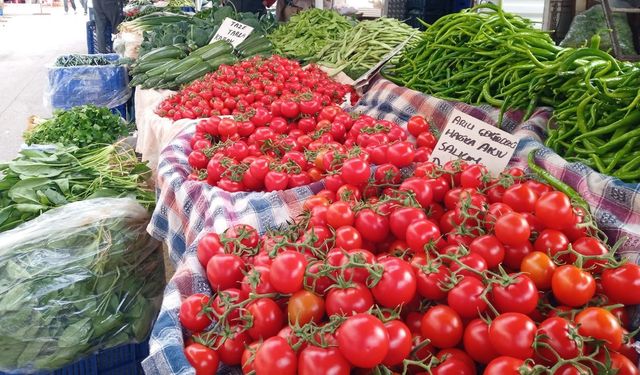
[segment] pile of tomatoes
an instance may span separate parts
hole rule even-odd
[[[230,66],[222,65],[213,73],[209,74],[185,87],[179,93],[164,100],[157,109],[157,114],[174,120],[204,118],[217,115],[234,115],[246,113],[259,108],[269,109],[276,99],[291,99],[304,94],[317,96],[321,104],[342,103],[349,93],[352,102],[357,101],[357,95],[351,86],[340,84],[329,78],[327,74],[314,65],[302,68],[298,62],[275,55],[267,58],[257,56]]]
[[[412,175],[404,179],[387,159],[366,182],[344,173],[305,203],[305,213],[290,227],[260,235],[249,225],[236,225],[221,234],[207,233],[197,245],[197,253],[214,295],[196,294],[184,299],[178,315],[187,335],[185,355],[198,374],[214,374],[220,362],[241,367],[244,374],[271,375],[371,374],[492,375],[531,374],[639,374],[626,307],[640,303],[640,266],[616,261],[583,207],[572,204],[569,196],[527,176],[515,167],[492,179],[484,166],[455,161],[441,168],[429,162],[417,162]]]
[[[418,138],[417,145],[408,141],[406,132],[396,124],[383,120],[376,120],[368,116],[352,116],[336,105],[323,107],[317,97],[312,96],[299,102],[284,100],[276,100],[269,110],[257,107],[245,121],[214,116],[199,122],[191,142],[192,149],[187,158],[192,170],[187,179],[205,181],[210,184],[231,192],[244,191],[277,191],[307,185],[326,177],[329,185],[341,185],[345,182],[351,186],[360,186],[368,183],[371,165],[386,165],[376,171],[376,178],[380,184],[399,181],[401,168],[408,166],[412,163],[426,161],[436,142],[424,118],[416,116],[412,120],[410,130]]]

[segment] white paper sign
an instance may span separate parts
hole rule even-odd
[[[473,163],[485,165],[491,174],[496,176],[503,171],[517,147],[518,139],[512,135],[476,118],[454,109],[449,118],[447,124],[438,141],[430,157],[430,161],[442,165],[451,160],[461,159]]]
[[[227,17],[220,26],[218,30],[212,39],[210,43],[220,40],[224,40],[228,42],[235,48],[241,43],[250,35],[254,28],[239,22]]]

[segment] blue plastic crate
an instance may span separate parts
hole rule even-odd
[[[97,50],[97,37],[95,21],[91,20],[86,23],[86,28],[87,46],[88,54],[95,54],[99,53]],[[107,53],[111,53],[113,50],[111,38],[111,28],[108,24],[105,31],[105,39],[106,43]]]
[[[471,7],[471,0],[454,0],[453,3],[453,7],[452,11],[454,12],[458,12],[464,9]]]
[[[55,109],[68,109],[72,107],[88,104],[106,105],[105,100],[113,101],[128,93],[128,75],[124,66],[107,65],[104,66],[51,67],[48,72],[48,94],[50,99],[51,107]],[[119,58],[117,54],[105,54],[104,57],[112,61],[117,61]],[[122,99],[115,102],[125,104],[129,97],[122,97]]]
[[[139,344],[128,344],[100,351],[63,368],[50,372],[41,372],[36,375],[140,375],[144,374],[140,364],[149,354],[148,340]],[[0,372],[0,375],[11,375],[11,373]]]

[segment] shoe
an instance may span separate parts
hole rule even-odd
[[[84,15],[87,15],[87,12],[85,10]]]

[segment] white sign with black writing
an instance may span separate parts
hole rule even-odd
[[[235,48],[241,43],[250,35],[254,28],[239,22],[227,17],[220,26],[218,30],[210,42],[212,43],[219,40],[224,40],[228,42]]]
[[[461,159],[471,163],[484,164],[492,175],[496,176],[503,171],[517,147],[518,139],[512,135],[476,118],[454,109],[430,157],[430,161],[442,165],[451,160]]]

